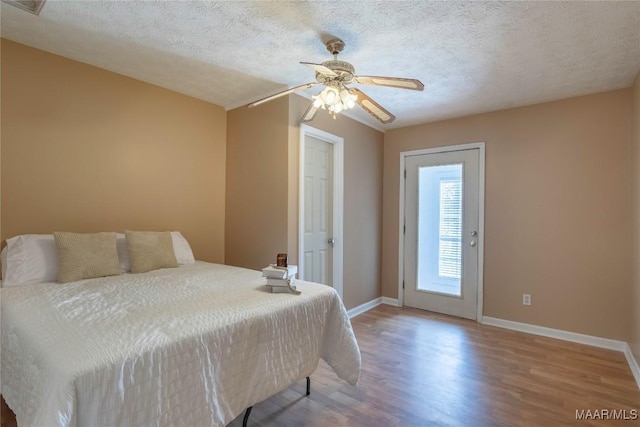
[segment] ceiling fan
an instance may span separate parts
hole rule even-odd
[[[415,79],[375,76],[361,76],[355,75],[355,69],[350,63],[336,59],[338,55],[343,50],[345,45],[341,39],[332,39],[326,43],[327,50],[334,55],[333,60],[326,61],[320,64],[305,62],[300,63],[312,67],[316,72],[316,82],[311,82],[282,91],[249,104],[248,107],[254,107],[277,98],[290,94],[296,91],[311,88],[318,85],[327,86],[318,94],[313,96],[313,101],[302,117],[302,121],[311,121],[319,109],[326,109],[334,116],[344,110],[354,107],[356,103],[378,120],[384,124],[391,123],[396,117],[359,89],[346,86],[353,83],[382,86],[422,91],[425,87],[420,81]]]

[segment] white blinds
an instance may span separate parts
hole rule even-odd
[[[462,184],[461,180],[446,180],[444,179],[440,181],[440,207],[439,230],[439,245],[438,276],[445,278],[450,278],[459,279],[461,276],[461,246],[462,214]]]

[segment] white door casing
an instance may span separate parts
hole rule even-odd
[[[303,124],[300,132],[299,187],[299,270],[298,277],[332,285],[342,298],[343,275],[343,139]],[[333,242],[333,248],[329,242],[331,238]],[[313,149],[313,154],[307,151]]]
[[[399,281],[398,285],[400,305],[406,305],[477,320],[482,317],[483,280],[484,204],[484,143],[474,143],[455,146],[405,152],[401,153],[400,160],[401,165],[399,251]],[[428,285],[431,289],[425,289],[425,274],[425,256],[433,256],[436,249],[425,243],[425,210],[431,214],[435,208],[425,204],[425,186],[431,186],[428,180],[434,180],[438,176],[445,181],[446,174],[457,168],[462,170],[463,191],[461,244],[462,262],[460,273],[461,290],[460,295],[451,295],[445,290],[447,283]],[[419,199],[423,205],[420,209],[423,213],[422,218],[418,217]],[[422,176],[422,184],[418,185],[419,176]],[[418,284],[418,274],[421,269],[420,282]]]

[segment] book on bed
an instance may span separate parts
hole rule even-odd
[[[290,265],[286,267],[281,267],[272,264],[262,269],[262,273],[263,277],[279,279],[285,279],[293,277],[296,275],[298,270],[296,265]]]

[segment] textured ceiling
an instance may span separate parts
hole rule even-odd
[[[640,69],[640,2],[429,2],[396,1],[374,2],[196,1],[138,2],[48,0],[38,17],[1,3],[1,31],[2,37],[206,100],[231,109],[293,85],[314,81],[314,72],[298,61],[320,62],[331,59],[322,42],[340,36],[347,46],[339,58],[353,63],[357,74],[417,78],[425,84],[424,92],[369,86],[358,86],[398,118],[392,124],[383,126],[359,109],[352,116],[381,130],[626,87],[630,86]],[[318,92],[318,88],[309,90],[307,96]]]

